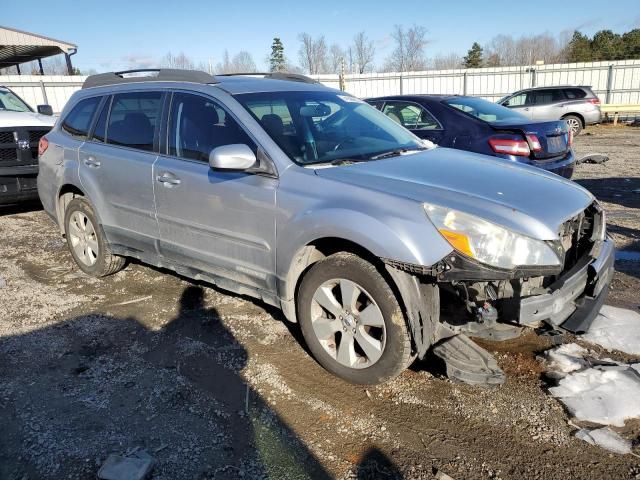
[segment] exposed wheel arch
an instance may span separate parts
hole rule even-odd
[[[314,240],[303,247],[294,255],[283,286],[282,303],[282,309],[287,319],[294,322],[298,321],[295,309],[295,298],[301,281],[306,271],[317,262],[335,253],[341,252],[352,253],[368,261],[377,267],[387,280],[397,296],[397,287],[395,283],[387,273],[381,259],[365,248],[354,242],[346,239],[335,237],[326,237]]]
[[[64,236],[64,220],[67,206],[75,197],[84,197],[86,196],[82,190],[73,184],[65,184],[60,189],[56,203],[56,218],[60,231]]]

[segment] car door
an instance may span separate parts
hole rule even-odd
[[[160,252],[175,263],[188,266],[262,290],[275,291],[275,206],[277,177],[239,171],[217,171],[210,168],[208,161],[211,150],[219,146],[233,144],[247,144],[256,152],[257,146],[253,139],[245,132],[232,115],[211,97],[192,93],[174,92],[167,124],[166,154],[160,156],[154,167],[153,175],[155,186],[156,209],[160,232]]]
[[[533,103],[533,90],[528,92],[522,92],[514,95],[504,100],[501,104],[506,107],[518,112],[523,115],[529,119],[532,119],[533,113],[532,109]]]
[[[157,157],[158,134],[164,95],[163,91],[145,91],[118,93],[107,99],[97,120],[92,136],[80,149],[80,178],[83,186],[94,203],[105,233],[111,242],[143,251],[150,250],[155,252],[155,243],[159,235],[155,211],[152,176],[153,164]]]
[[[566,102],[561,89],[541,89],[532,92],[533,95],[532,120],[537,121],[546,121],[559,120],[566,112]]]
[[[385,102],[382,111],[390,118],[408,129],[417,136],[432,142],[438,144],[442,141],[444,130],[440,122],[423,106],[414,102],[390,100]]]

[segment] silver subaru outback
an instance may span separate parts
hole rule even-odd
[[[127,72],[94,75],[70,99],[54,129],[41,140],[38,183],[40,200],[67,240],[72,257],[83,272],[100,278],[124,268],[127,256],[280,307],[289,321],[298,322],[310,351],[324,368],[350,382],[368,384],[384,382],[399,374],[417,357],[422,358],[433,346],[459,375],[475,354],[490,367],[490,355],[467,337],[511,338],[526,328],[544,324],[573,331],[585,331],[606,297],[613,270],[614,243],[607,237],[604,213],[592,195],[579,185],[537,169],[463,151],[440,148],[424,142],[363,101],[300,76],[288,74],[213,76],[200,72],[161,70],[142,76]]]

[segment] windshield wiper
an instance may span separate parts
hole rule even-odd
[[[425,148],[400,148],[385,152],[369,157],[369,160],[377,160],[392,157],[411,152],[415,152],[420,151],[427,150],[426,146]]]
[[[331,165],[348,165],[353,163],[364,162],[368,160],[369,159],[351,158],[337,158],[328,163]]]

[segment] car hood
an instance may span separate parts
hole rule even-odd
[[[585,189],[570,181],[536,168],[469,152],[444,148],[436,148],[431,150],[387,159],[326,168],[316,168],[316,174],[321,177],[422,202],[427,202],[472,214],[522,234],[542,240],[557,239],[561,224],[579,213],[594,201],[594,197]]]
[[[52,116],[43,115],[33,112],[17,112],[2,110],[0,110],[0,128],[13,127],[51,127],[54,125],[56,118]]]

